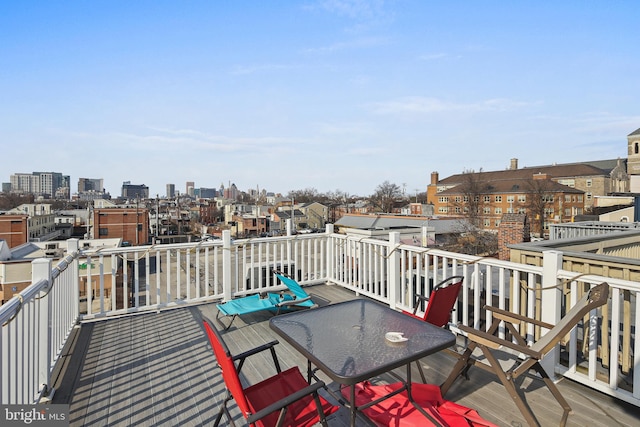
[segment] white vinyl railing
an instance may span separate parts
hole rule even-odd
[[[73,329],[77,324],[79,316],[78,308],[77,241],[69,241],[69,254],[53,268],[51,259],[39,259],[32,262],[32,284],[0,307],[0,323],[2,327],[0,338],[0,404],[30,404],[38,402],[50,392],[49,388],[51,375]]]
[[[3,324],[0,351],[2,358],[2,403],[31,402],[42,394],[56,358],[74,322],[150,310],[158,310],[190,304],[225,300],[255,293],[281,289],[270,270],[277,269],[290,274],[303,285],[331,283],[375,299],[399,310],[412,310],[415,293],[428,295],[439,281],[453,275],[464,275],[464,286],[452,317],[451,330],[459,334],[458,323],[484,329],[492,320],[484,305],[490,305],[555,324],[588,287],[607,280],[611,287],[611,301],[607,306],[595,311],[576,328],[558,350],[544,360],[547,371],[565,376],[640,407],[640,387],[634,387],[640,380],[634,366],[640,366],[640,346],[635,339],[635,331],[640,327],[638,294],[640,287],[634,282],[562,271],[562,252],[545,251],[542,267],[515,263],[401,244],[399,233],[390,232],[389,241],[336,234],[330,224],[325,233],[251,239],[232,240],[228,231],[218,241],[97,250],[77,253],[59,265],[49,279],[34,274],[34,284],[22,293],[21,299],[13,299],[0,308],[0,318]],[[538,329],[526,330],[527,339],[532,342],[544,332]]]

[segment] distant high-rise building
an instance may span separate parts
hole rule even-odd
[[[195,197],[194,196],[195,183],[191,181],[187,181],[189,182],[186,182],[186,189],[185,194],[186,194],[191,197]]]
[[[201,187],[199,190],[199,197],[205,199],[212,199],[216,197],[217,195],[217,190],[214,188],[207,188]]]
[[[104,190],[103,183],[103,179],[79,178],[78,185],[78,199],[87,201],[101,199],[107,199],[111,197]]]
[[[134,185],[129,182],[131,181],[124,181],[122,187],[122,197],[125,198],[132,199],[137,197],[144,199],[149,197],[149,189],[145,184],[139,185]]]
[[[70,176],[55,172],[34,172],[30,174],[17,173],[10,176],[11,188],[11,192],[22,194],[33,194],[37,196],[54,197],[57,195],[61,197],[68,196],[70,183]]]
[[[235,184],[235,183],[231,184],[230,184],[229,188],[225,189],[224,192],[224,198],[232,200],[236,200],[238,196],[238,190]]]
[[[104,192],[103,183],[103,179],[79,178],[78,185],[78,193],[91,191],[100,192]]]
[[[166,197],[169,198],[174,198],[175,196],[175,185],[173,184],[166,184]]]

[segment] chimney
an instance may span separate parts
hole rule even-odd
[[[436,185],[437,184],[439,180],[439,176],[438,172],[432,172],[431,175],[431,183],[432,185]]]
[[[518,168],[518,159],[516,158],[512,158],[510,161],[510,170],[517,170]]]
[[[539,173],[533,175],[533,179],[536,180],[546,180],[548,177],[549,176],[545,173],[543,173],[539,172]]]

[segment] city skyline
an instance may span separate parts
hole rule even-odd
[[[197,1],[187,3],[127,2],[56,3],[22,2],[0,4],[0,139],[0,180],[8,182],[10,174],[57,170],[72,177],[72,186],[81,178],[104,178],[104,189],[116,197],[124,181],[148,186],[150,195],[163,194],[169,182],[182,192],[187,181],[194,181],[197,187],[216,188],[231,181],[244,191],[258,187],[281,193],[313,187],[323,193],[338,190],[358,196],[371,195],[384,180],[403,186],[408,194],[425,191],[431,171],[446,176],[469,170],[506,170],[511,158],[519,158],[521,167],[626,157],[626,136],[640,127],[640,116],[634,96],[640,88],[635,22],[639,7],[633,1],[548,4],[397,1],[327,1],[257,2],[251,6]]]

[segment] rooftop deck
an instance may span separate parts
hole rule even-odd
[[[64,362],[55,383],[56,391],[53,402],[70,404],[70,426],[211,426],[225,394],[224,384],[198,319],[201,314],[215,320],[216,308],[212,303],[82,323],[63,356]],[[567,426],[618,426],[637,425],[640,421],[640,408],[623,402],[567,379],[562,379],[558,386],[573,408]],[[485,419],[502,426],[525,426],[526,422],[497,379],[480,369],[471,369],[470,381],[458,380],[445,398],[476,409]],[[269,314],[264,312],[238,318],[224,336],[232,351],[236,353],[277,338],[268,325]],[[542,425],[558,425],[562,410],[541,382],[524,379],[528,385],[526,398]],[[429,383],[440,384],[454,363],[453,357],[443,352],[422,360]],[[319,285],[307,288],[316,303],[323,305],[355,298],[355,293],[338,286]],[[250,384],[272,375],[274,371],[269,361],[260,357],[249,360],[242,373]],[[282,365],[288,367],[296,365],[305,370],[307,360],[281,340],[277,349]],[[348,426],[347,410],[343,409],[329,418],[329,426]],[[236,419],[242,418],[233,402],[229,408]],[[337,386],[326,379],[329,388]],[[368,425],[363,419],[358,425]],[[380,382],[391,379],[382,377]]]

